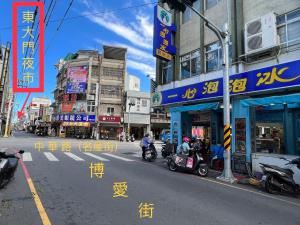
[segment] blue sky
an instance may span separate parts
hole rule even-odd
[[[102,51],[102,45],[114,45],[128,48],[127,61],[127,73],[140,77],[142,91],[149,91],[150,87],[149,80],[145,75],[149,74],[154,78],[155,70],[155,59],[152,55],[153,9],[155,1],[147,0],[121,0],[74,0],[69,12],[59,31],[56,30],[71,0],[56,0],[56,4],[48,25],[45,30],[45,92],[32,94],[31,98],[35,96],[43,96],[53,98],[53,91],[55,87],[57,71],[54,66],[58,61],[69,53],[74,53],[80,49],[89,49]],[[0,1],[0,36],[2,44],[12,40],[12,0]],[[21,108],[27,94],[18,93],[17,96],[17,107]],[[45,13],[51,1],[52,0],[45,0]],[[21,48],[19,43],[18,48]]]

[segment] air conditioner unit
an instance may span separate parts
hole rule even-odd
[[[249,54],[267,50],[273,47],[277,46],[278,42],[277,34],[276,21],[276,17],[274,13],[269,13],[261,17],[251,21],[245,24],[245,29],[244,33],[245,41],[245,48],[246,54]]]

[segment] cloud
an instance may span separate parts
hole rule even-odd
[[[155,76],[155,68],[150,66],[150,65],[132,60],[128,59],[126,63],[129,68],[137,70],[141,72],[145,75],[149,74],[151,78],[154,78]]]
[[[96,5],[94,1],[88,0],[81,0],[81,2],[89,9],[82,13],[82,14],[92,22],[106,29],[127,40],[134,45],[140,47],[147,49],[152,49],[153,37],[153,26],[151,18],[152,17],[147,14],[141,8],[137,11],[130,13],[126,13],[124,19],[117,17],[113,11],[107,10],[103,11],[103,7]],[[133,3],[129,4],[128,2],[124,5],[128,5],[127,7],[133,6]],[[149,10],[147,7],[147,13]],[[144,2],[149,3],[150,1]]]

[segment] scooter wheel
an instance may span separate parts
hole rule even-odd
[[[272,181],[273,177],[271,175],[267,175],[265,182],[265,188],[266,192],[271,193],[269,194],[274,194],[278,191],[277,188],[272,185]]]
[[[172,171],[176,171],[176,165],[174,161],[172,160],[171,159],[168,163],[169,170]]]
[[[206,177],[208,174],[208,165],[201,165],[197,168],[196,173],[196,174],[202,177]]]

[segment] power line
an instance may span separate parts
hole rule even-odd
[[[95,13],[88,13],[76,16],[69,17],[65,17],[64,19],[65,21],[70,20],[77,19],[90,16],[96,15],[100,15],[113,12],[119,12],[131,9],[139,8],[155,4],[159,3],[157,1],[155,2],[147,3],[143,4],[135,5],[127,7],[119,8],[116,9],[103,11]],[[12,29],[12,26],[9,26],[5,27],[0,27],[0,30],[7,30]],[[47,21],[51,23],[61,21],[62,17],[61,19],[48,20],[50,21]],[[17,27],[24,27],[24,25],[21,25]]]

